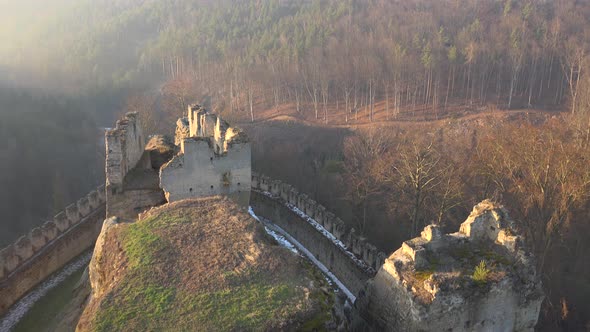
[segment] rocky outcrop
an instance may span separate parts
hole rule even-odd
[[[388,257],[374,279],[367,283],[364,295],[357,300],[356,306],[362,319],[377,330],[400,331],[533,331],[537,321],[541,304],[544,298],[539,277],[535,272],[535,267],[530,254],[523,246],[522,238],[514,232],[512,222],[504,208],[489,201],[485,201],[475,206],[467,221],[462,224],[459,233],[442,234],[438,226],[431,225],[425,228],[420,237],[404,242],[401,248]]]
[[[105,243],[109,232],[113,230],[118,225],[119,221],[117,217],[112,217],[105,220],[100,233],[96,242],[91,261],[89,265],[89,272],[88,276],[92,290],[91,296],[95,298],[101,297],[103,295],[107,288],[108,283],[112,281],[106,274],[112,274],[112,271],[109,271],[109,266],[104,265],[108,259],[108,255],[112,255],[112,252],[108,252]]]
[[[330,323],[333,329],[340,321],[330,312],[335,299],[324,276],[297,255],[273,242],[265,234],[263,227],[232,201],[218,197],[177,201],[143,213],[136,223],[120,223],[114,218],[107,219],[99,236],[89,270],[92,293],[77,326],[78,331],[159,331],[302,330],[324,330]]]

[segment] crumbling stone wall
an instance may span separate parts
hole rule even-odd
[[[64,211],[59,213],[50,221],[45,222],[42,226],[35,228],[28,234],[23,236],[13,244],[0,251],[0,316],[4,314],[8,308],[40,282],[86,250],[93,246],[105,216],[105,187],[101,186],[76,202],[68,206]]]
[[[188,107],[188,116],[178,121],[176,130],[177,136],[175,141],[180,143],[180,153],[160,169],[160,186],[164,191],[168,202],[194,197],[221,195],[228,196],[235,199],[240,205],[247,206],[250,198],[251,166],[251,148],[250,143],[241,130],[231,127],[224,121],[215,115],[207,113],[204,109],[197,105],[193,105]],[[190,136],[186,137],[187,121]]]
[[[127,113],[126,117],[116,122],[116,127],[105,134],[106,148],[106,175],[107,217],[116,216],[126,220],[134,220],[140,212],[150,207],[156,206],[165,202],[164,194],[159,187],[158,178],[158,171],[152,168],[152,159],[157,152],[153,149],[146,149],[146,139],[143,135],[137,113]]]
[[[531,255],[523,245],[522,239],[516,232],[506,210],[495,203],[484,201],[474,207],[473,211],[457,233],[442,234],[437,225],[426,226],[420,237],[404,242],[401,248],[388,257],[373,280],[368,282],[364,292],[355,305],[360,315],[356,323],[368,323],[374,330],[401,331],[534,331],[544,294]],[[487,272],[474,277],[475,268],[482,262],[487,263]]]
[[[106,143],[106,178],[107,190],[114,185],[121,185],[126,174],[135,167],[141,158],[144,151],[146,137],[143,136],[137,113],[127,113],[124,119],[118,120],[114,129],[107,131],[105,135]]]
[[[183,118],[181,118],[177,120],[175,133],[175,138],[174,142],[176,146],[180,146],[182,142],[185,138],[191,137],[190,132],[190,124],[187,117]]]
[[[381,253],[365,239],[357,235],[354,229],[347,229],[343,221],[307,195],[300,193],[291,185],[253,173],[252,178],[252,194],[251,205],[257,215],[268,219],[286,231],[310,251],[356,296],[364,287],[366,281],[373,276],[385,259],[385,254]]]

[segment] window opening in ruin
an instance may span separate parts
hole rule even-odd
[[[189,192],[191,192],[192,194],[193,188],[189,188]]]
[[[212,189],[214,189],[214,186],[212,185],[209,187]]]
[[[213,161],[213,157],[210,157],[210,161]]]

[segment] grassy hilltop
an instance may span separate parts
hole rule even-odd
[[[107,230],[100,254],[91,264],[91,269],[95,269],[98,281],[93,281],[93,294],[78,325],[79,330],[115,331],[260,330],[291,329],[304,330],[321,329],[330,318],[331,298],[322,289],[326,282],[320,274],[301,258],[271,242],[259,225],[246,213],[229,201],[219,198],[182,201],[154,209],[142,216],[138,222],[130,224],[117,224]]]

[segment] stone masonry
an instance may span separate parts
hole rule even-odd
[[[168,161],[165,157],[175,148],[165,146],[167,141],[164,137],[158,136],[151,137],[146,146],[146,138],[143,134],[137,113],[127,113],[125,117],[117,122],[115,128],[110,130],[105,134],[106,148],[106,169],[107,217],[116,216],[129,221],[134,220],[140,212],[148,208],[159,205],[165,202],[164,195],[159,185],[158,171],[161,164]]]
[[[191,105],[188,109],[188,116],[178,120],[177,125],[175,142],[180,145],[180,152],[169,162],[160,168],[160,185],[164,192],[168,202],[189,198],[219,195],[229,196],[243,206],[248,206],[250,196],[251,174],[251,148],[250,143],[242,131],[229,125],[219,117],[208,112],[198,105]]]
[[[117,122],[115,128],[106,132],[105,136],[107,153],[106,154],[106,183],[107,189],[122,185],[124,178],[128,172],[136,166],[140,159],[144,150],[146,139],[143,135],[139,122],[137,113],[127,113],[125,117]]]
[[[544,294],[530,254],[524,247],[521,237],[515,233],[512,222],[504,208],[489,201],[484,201],[474,207],[473,211],[457,233],[442,234],[438,226],[432,225],[426,227],[420,237],[404,242],[401,248],[388,257],[373,280],[368,282],[363,296],[358,299],[355,305],[361,317],[362,324],[369,323],[374,330],[385,331],[534,331]],[[486,267],[477,277],[474,269],[483,262]]]
[[[14,243],[0,250],[0,316],[4,314],[8,308],[33,287],[74,258],[92,246],[100,228],[101,222],[104,218],[105,202],[105,186],[101,186],[67,207],[53,218],[20,238]]]

